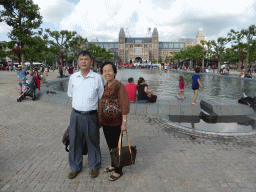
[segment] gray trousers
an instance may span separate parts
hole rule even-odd
[[[70,137],[69,155],[69,159],[70,167],[72,171],[81,171],[83,166],[83,162],[82,147],[84,146],[85,142],[87,143],[88,151],[88,160],[89,168],[92,169],[99,169],[101,165],[101,155],[99,143],[99,135],[98,118],[98,114],[82,115],[72,111],[70,121],[69,137]]]

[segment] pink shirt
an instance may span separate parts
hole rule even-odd
[[[179,81],[179,89],[184,89],[184,81]]]
[[[125,86],[125,87],[128,94],[129,100],[130,101],[136,101],[136,95],[137,85],[133,83],[130,83]]]

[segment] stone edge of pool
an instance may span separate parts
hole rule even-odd
[[[199,134],[217,136],[228,136],[226,137],[242,136],[255,135],[256,131],[251,132],[247,133],[217,133],[204,131],[196,130],[182,126],[177,123],[170,122],[167,118],[168,115],[173,115],[194,116],[198,116],[201,110],[200,105],[192,105],[188,102],[185,104],[181,103],[177,100],[164,100],[158,99],[156,103],[130,103],[130,114],[136,115],[151,116],[155,116],[160,118],[165,124],[169,125],[173,128],[177,130],[186,134]],[[228,115],[232,116],[233,115],[239,115],[251,117],[255,117],[255,113],[252,108],[249,108],[248,106],[237,103],[225,103],[220,104],[213,104],[214,108],[218,115],[223,116]],[[46,85],[42,85],[40,91],[37,91],[37,99],[50,103],[54,104],[63,105],[69,107],[71,107],[70,101],[68,96],[66,92],[57,91],[49,89]],[[63,81],[67,79],[55,79],[48,82]],[[47,90],[56,92],[56,94],[47,94]]]

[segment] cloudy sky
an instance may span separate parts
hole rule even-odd
[[[232,29],[240,30],[246,28],[252,24],[256,24],[256,0],[250,0],[237,1],[231,0],[216,0],[212,1],[198,0],[107,0],[95,0],[91,1],[81,0],[34,0],[34,3],[39,5],[41,14],[43,18],[42,28],[49,28],[53,30],[76,30],[82,37],[86,38],[90,41],[92,37],[97,37],[99,41],[117,41],[120,27],[128,28],[131,37],[143,37],[146,35],[148,26],[152,28],[157,27],[160,41],[177,41],[181,37],[196,37],[199,28],[203,28],[206,39],[211,40],[221,36],[224,36]],[[9,41],[7,34],[10,29],[5,23],[0,23],[0,41]]]

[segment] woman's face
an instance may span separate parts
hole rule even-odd
[[[114,79],[115,75],[113,68],[111,64],[108,64],[104,66],[103,69],[103,76],[106,80],[107,81],[112,81]]]

